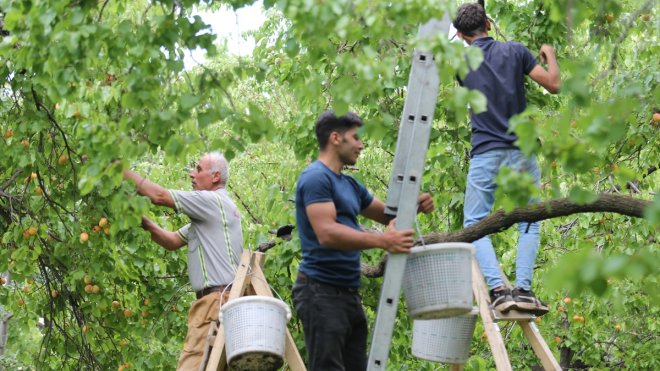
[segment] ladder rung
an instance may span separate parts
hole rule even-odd
[[[494,322],[505,321],[532,321],[537,317],[533,314],[516,310],[513,309],[506,312],[501,312],[496,310],[491,307],[489,307]]]

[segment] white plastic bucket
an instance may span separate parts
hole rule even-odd
[[[415,357],[432,361],[457,364],[462,364],[466,363],[469,357],[471,341],[472,341],[478,311],[476,308],[466,315],[448,318],[429,320],[414,320],[413,325],[412,353]]]
[[[450,317],[468,313],[472,308],[473,303],[472,288],[472,275],[471,268],[474,249],[473,245],[468,243],[440,243],[426,246],[419,246],[412,249],[407,261],[403,284],[403,288],[409,314],[413,319],[434,319]]]
[[[231,369],[244,370],[275,370],[282,366],[285,351],[287,324],[291,317],[291,312],[289,306],[281,300],[263,296],[245,296],[228,302],[220,308],[220,319],[224,327],[225,344],[228,363]]]

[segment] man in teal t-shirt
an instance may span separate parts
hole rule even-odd
[[[308,166],[299,177],[296,190],[296,216],[303,256],[297,279],[293,288],[294,303],[298,316],[302,320],[308,359],[307,366],[309,370],[366,370],[366,347],[368,328],[358,289],[360,284],[360,250],[378,247],[392,253],[407,253],[413,244],[412,230],[396,231],[393,220],[384,213],[384,203],[370,194],[363,185],[341,171],[347,165],[354,165],[364,146],[357,132],[363,121],[356,115],[351,113],[338,117],[331,111],[325,111],[316,122],[316,134],[320,149],[318,160]],[[383,233],[364,232],[358,224],[358,214],[389,226]],[[419,211],[430,213],[435,206],[429,194],[422,194],[419,199]]]

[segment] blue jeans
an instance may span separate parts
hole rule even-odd
[[[535,157],[527,158],[518,149],[495,149],[476,155],[470,160],[464,206],[464,227],[469,226],[487,217],[493,207],[496,188],[495,179],[501,167],[507,166],[517,171],[525,171],[533,175],[537,186],[540,186],[540,171]],[[529,223],[523,222],[518,225],[520,232],[516,262],[516,286],[527,290],[531,289],[533,267],[538,252],[540,223]],[[476,258],[488,285],[492,289],[503,285],[499,264],[489,237],[487,236],[473,242],[476,248]],[[530,202],[536,202],[533,198]]]
[[[367,352],[366,348],[368,332],[367,320],[363,310],[360,296],[356,289],[342,288],[321,283],[309,277],[298,277],[292,289],[294,306],[298,316],[302,320],[307,356],[307,368],[311,371],[357,371],[366,370],[367,362]]]

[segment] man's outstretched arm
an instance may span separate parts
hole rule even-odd
[[[537,65],[530,71],[529,76],[536,82],[545,88],[549,93],[556,94],[559,92],[561,83],[560,80],[560,72],[554,48],[551,45],[543,44],[540,50],[541,63],[547,63],[547,70],[540,65]]]
[[[168,231],[164,229],[159,226],[154,222],[146,217],[142,217],[142,227],[146,230],[150,232],[152,240],[163,247],[168,250],[175,250],[183,247],[186,243],[176,232]]]
[[[124,170],[124,179],[128,179],[135,182],[138,194],[148,197],[151,201],[153,203],[157,205],[175,208],[174,200],[168,190],[161,186],[148,180],[136,173],[130,170]]]

